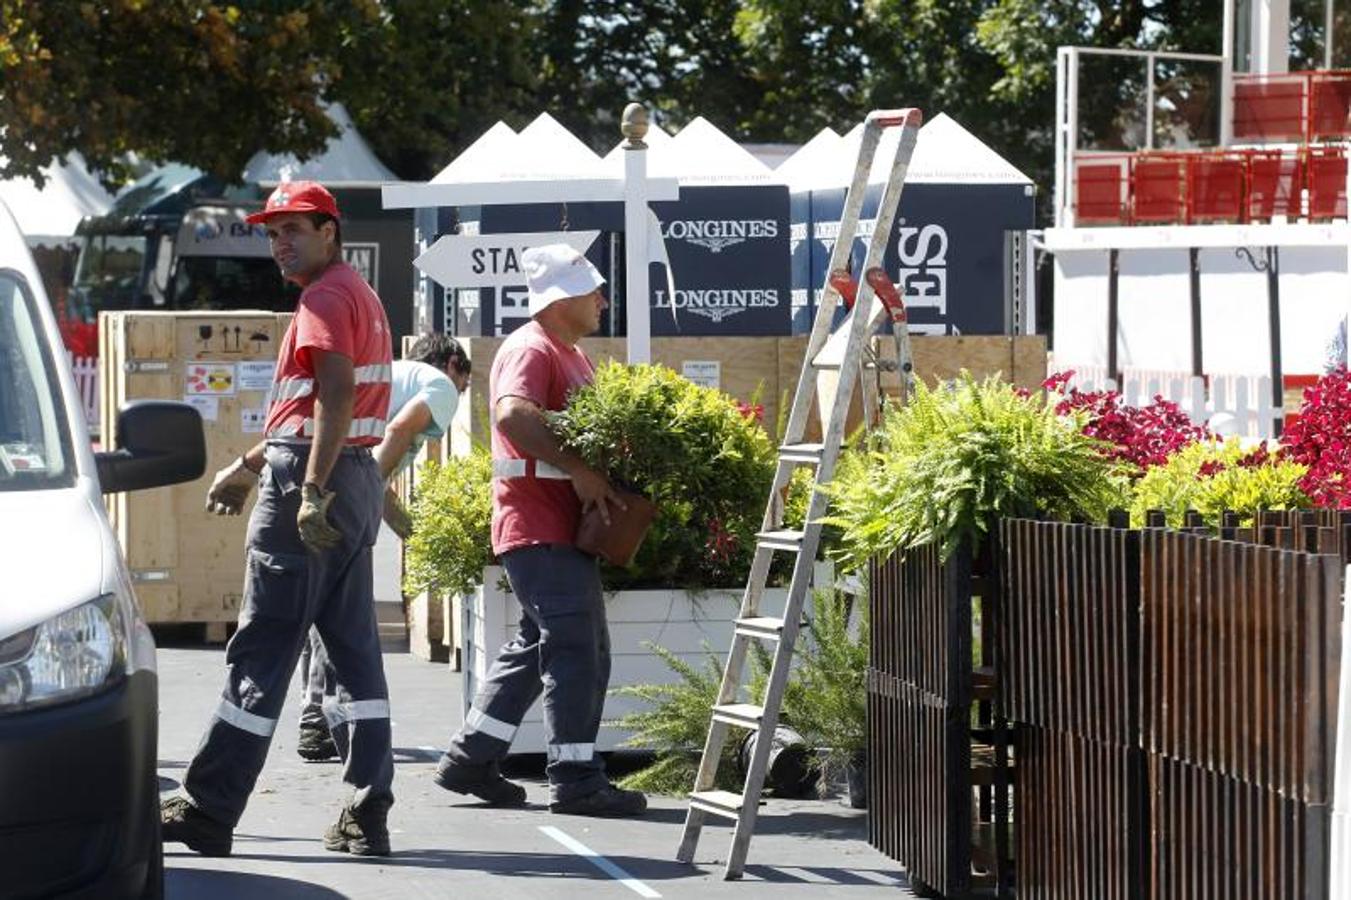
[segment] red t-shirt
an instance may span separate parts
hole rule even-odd
[[[390,331],[383,305],[371,287],[347,263],[339,262],[330,265],[320,276],[304,288],[294,316],[283,338],[268,405],[265,433],[266,438],[308,442],[314,437],[315,382],[311,351],[315,349],[342,354],[354,362],[356,386],[352,419],[346,441],[347,445],[374,446],[383,438],[389,406],[392,356]]]
[[[498,400],[510,396],[528,399],[549,412],[564,409],[569,393],[592,382],[595,366],[580,348],[570,347],[554,339],[534,320],[510,334],[495,356],[490,375],[490,405],[495,412]],[[493,478],[492,545],[496,554],[535,544],[573,544],[582,507],[570,480],[527,477]],[[493,459],[497,461],[529,459],[498,428],[494,417],[491,438]]]

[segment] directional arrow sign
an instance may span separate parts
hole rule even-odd
[[[526,248],[564,242],[584,254],[599,235],[599,230],[582,231],[517,233],[481,235],[445,235],[413,261],[415,266],[446,288],[496,287],[525,284],[526,280],[521,264],[521,255]]]

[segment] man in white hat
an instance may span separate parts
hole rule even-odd
[[[543,692],[551,812],[597,816],[637,816],[647,809],[644,794],[612,787],[594,747],[610,675],[610,643],[597,561],[574,546],[581,514],[595,506],[607,522],[610,504],[623,505],[606,478],[563,449],[541,414],[563,409],[571,392],[593,381],[594,365],[576,343],[598,329],[607,302],[600,289],[605,280],[588,260],[567,244],[529,248],[521,257],[528,284],[531,321],[512,333],[499,349],[490,371],[491,437],[494,469],[492,543],[524,612],[516,636],[502,650],[478,692],[467,718],[440,761],[435,778],[441,787],[498,805],[522,805],[525,789],[503,778],[498,770],[523,716]]]

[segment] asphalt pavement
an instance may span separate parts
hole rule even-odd
[[[203,859],[180,845],[166,845],[167,895],[171,900],[355,898],[489,897],[496,898],[749,898],[864,898],[910,896],[900,865],[867,846],[865,812],[849,809],[839,797],[808,801],[770,800],[762,811],[744,879],[733,883],[721,879],[732,830],[719,822],[705,828],[694,866],[674,861],[686,809],[680,800],[656,797],[642,820],[598,820],[549,814],[542,759],[526,757],[514,762],[511,773],[528,787],[528,809],[492,810],[438,788],[431,779],[437,757],[460,720],[459,676],[447,666],[415,659],[395,638],[384,656],[393,712],[396,804],[390,814],[393,856],[367,861],[323,850],[322,832],[336,817],[346,795],[338,763],[305,763],[295,753],[299,692],[292,690],[254,795],[236,832],[233,857]],[[174,791],[218,700],[224,676],[223,647],[160,646],[160,770],[162,791]],[[387,532],[378,547],[377,592],[383,619],[397,618],[396,558]]]

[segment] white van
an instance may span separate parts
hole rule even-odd
[[[160,898],[163,890],[157,771],[157,685],[154,643],[138,607],[122,554],[106,517],[101,494],[166,485],[200,477],[205,467],[204,434],[198,412],[182,403],[146,401],[129,405],[118,414],[118,449],[94,454],[66,355],[34,262],[9,211],[0,202],[0,893],[7,898]]]

